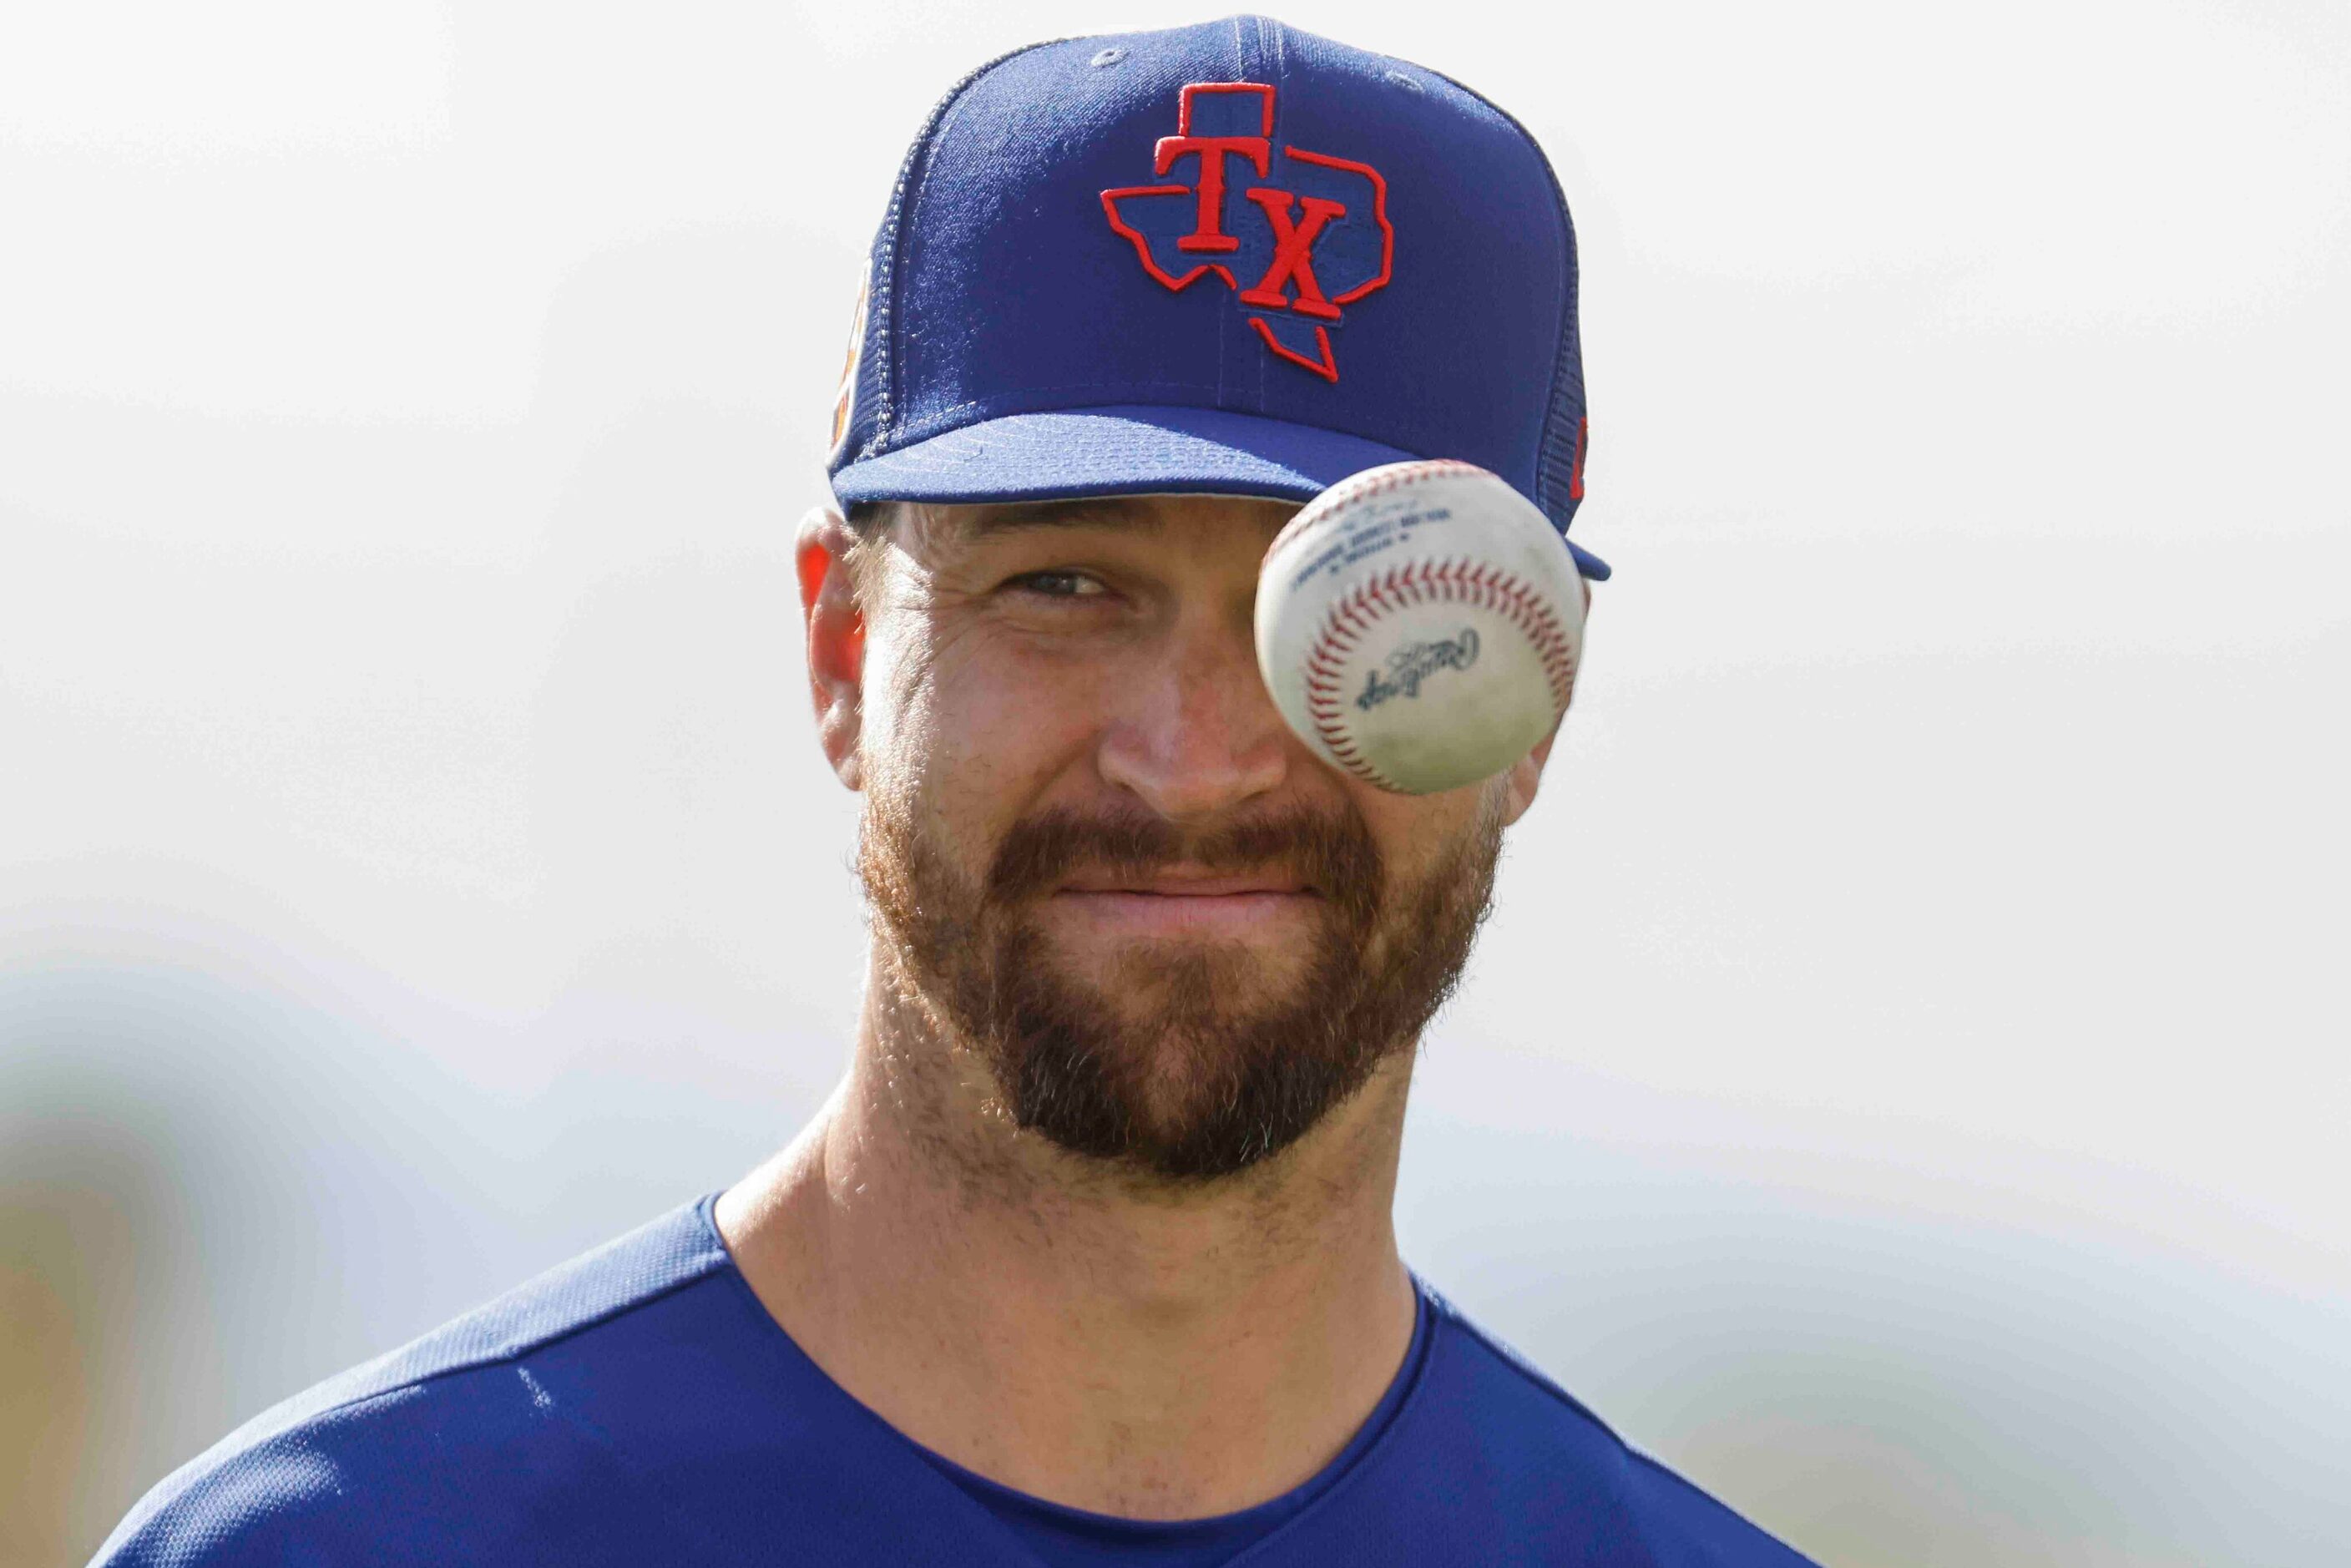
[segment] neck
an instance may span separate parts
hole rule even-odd
[[[1233,1511],[1277,1496],[1311,1477],[1342,1449],[1395,1376],[1410,1337],[1415,1305],[1390,1222],[1409,1059],[1401,1052],[1300,1143],[1249,1172],[1205,1185],[1163,1184],[1062,1152],[1012,1126],[993,1103],[986,1070],[877,964],[849,1078],[799,1140],[720,1200],[718,1223],[752,1287],[783,1327],[828,1375],[911,1439],[1004,1485],[1071,1506],[1131,1518],[1181,1519]]]

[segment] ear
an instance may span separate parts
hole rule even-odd
[[[1506,826],[1515,823],[1531,806],[1538,792],[1542,773],[1559,732],[1556,725],[1527,755],[1512,765],[1501,777],[1503,798],[1503,821]]]
[[[1539,789],[1541,777],[1565,715],[1531,751],[1503,775],[1505,826],[1516,822],[1531,807]],[[1592,593],[1589,580],[1581,583],[1585,614],[1585,630],[1587,636]]]
[[[862,686],[865,623],[848,559],[856,536],[843,517],[828,505],[811,509],[801,520],[796,536],[795,560],[803,612],[809,676],[820,746],[841,782],[852,790],[862,787],[858,750],[862,723]]]

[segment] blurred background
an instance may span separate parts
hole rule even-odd
[[[1608,559],[1585,678],[1542,802],[1510,842],[1498,915],[1421,1071],[1399,1213],[1412,1260],[1635,1439],[1830,1565],[2314,1566],[2351,1561],[2351,1023],[2345,991],[2350,548],[2341,458],[2351,413],[2351,12],[2331,0],[1986,0],[1969,5],[1293,3],[1283,19],[1461,77],[1522,117],[1552,152],[1580,224],[1594,444],[1579,537]],[[0,1568],[80,1562],[143,1490],[246,1416],[747,1169],[813,1111],[842,1066],[862,942],[847,862],[854,812],[811,744],[786,541],[811,499],[861,259],[914,128],[962,70],[1024,41],[1217,15],[1187,4],[814,5],[83,0],[0,18]]]

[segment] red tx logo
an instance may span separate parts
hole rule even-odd
[[[1280,144],[1280,184],[1275,184],[1275,88],[1263,83],[1194,83],[1180,89],[1177,134],[1157,141],[1154,174],[1192,173],[1193,184],[1169,183],[1104,190],[1101,196],[1112,229],[1131,241],[1147,275],[1171,290],[1182,290],[1210,272],[1221,278],[1272,353],[1335,382],[1339,377],[1329,329],[1343,323],[1344,307],[1388,284],[1392,268],[1394,238],[1384,177],[1367,164]],[[1253,172],[1259,183],[1243,184],[1244,206],[1228,203],[1230,186]]]

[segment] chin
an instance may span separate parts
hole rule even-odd
[[[1176,936],[1118,941],[1094,952],[1071,952],[1061,967],[1062,975],[1095,989],[1104,1010],[1138,1028],[1158,1020],[1171,1027],[1244,1026],[1255,1017],[1297,1007],[1309,967],[1308,943],[1241,943],[1208,937]]]

